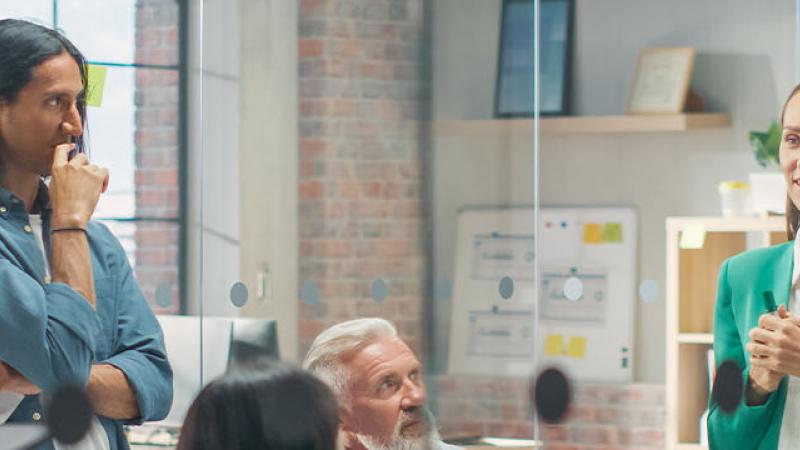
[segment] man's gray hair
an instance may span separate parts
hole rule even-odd
[[[340,323],[329,328],[319,334],[312,344],[303,362],[302,367],[316,375],[331,388],[343,406],[347,405],[347,399],[345,395],[348,382],[349,373],[343,362],[358,351],[372,343],[381,337],[397,337],[398,333],[394,325],[388,321],[380,318],[363,318]]]

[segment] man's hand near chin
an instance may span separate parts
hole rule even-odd
[[[33,395],[41,393],[41,389],[29,381],[13,368],[5,363],[0,362],[0,391],[13,392],[25,395]]]

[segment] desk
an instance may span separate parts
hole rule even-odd
[[[466,450],[496,450],[503,449],[526,450],[538,450],[542,448],[542,444],[541,443],[531,446],[506,446],[480,445],[475,445],[462,446],[460,447]]]
[[[130,446],[131,450],[173,450],[176,448],[173,446],[150,445],[144,444],[131,444]]]
[[[468,450],[496,450],[505,448],[517,450],[537,450],[541,448],[541,445],[534,446],[514,447],[502,447],[487,445],[480,445],[476,446],[465,446],[461,448]]]

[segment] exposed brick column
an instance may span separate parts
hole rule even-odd
[[[341,321],[363,316],[381,316],[396,323],[403,337],[416,349],[420,348],[423,259],[421,229],[421,159],[420,155],[418,105],[422,84],[419,75],[419,57],[422,33],[422,0],[300,0],[299,47],[299,166],[300,280],[317,282],[324,303],[315,306],[301,305],[299,324],[300,349],[303,354],[320,330]],[[370,286],[377,277],[385,280],[389,287],[388,297],[380,304],[370,298]]]
[[[178,159],[178,92],[179,76],[177,71],[149,69],[137,69],[135,94],[136,110],[135,146],[136,150],[135,193],[136,217],[176,218],[179,212]],[[137,246],[135,271],[146,297],[158,312],[178,312],[178,269],[179,225],[170,223],[141,223],[137,224],[135,238]],[[136,0],[136,63],[178,65],[178,4],[173,0]],[[168,308],[157,307],[155,301],[155,289],[165,283],[173,285],[173,305]]]

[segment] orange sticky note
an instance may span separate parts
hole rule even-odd
[[[586,338],[581,336],[571,336],[567,348],[567,355],[571,357],[578,358],[584,358],[586,349]]]
[[[559,334],[555,334],[551,335],[548,335],[545,341],[545,355],[550,356],[558,356],[563,355],[564,351],[564,337]]]
[[[584,225],[583,236],[583,244],[598,244],[602,242],[602,238],[603,228],[600,224],[589,223]]]

